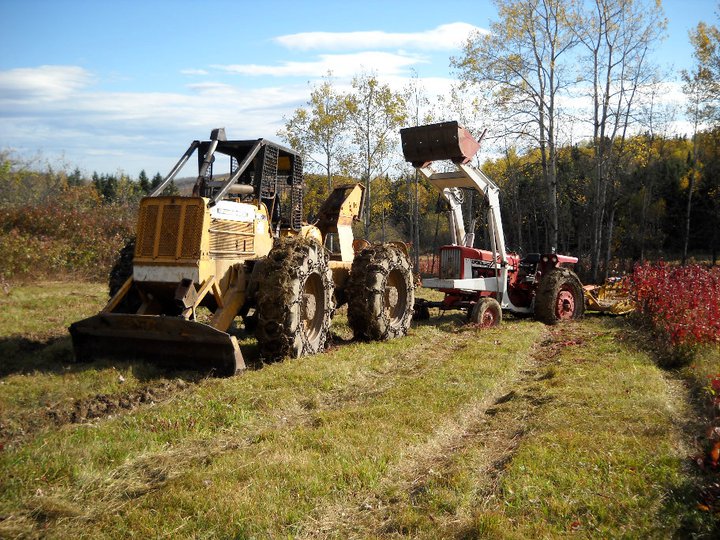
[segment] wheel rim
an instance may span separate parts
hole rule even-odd
[[[575,298],[572,291],[568,287],[561,289],[557,296],[555,310],[557,317],[564,320],[573,318],[575,310]]]
[[[390,324],[394,324],[400,321],[406,312],[407,296],[407,288],[403,274],[400,270],[394,269],[389,273],[385,289],[385,310],[387,315],[390,320]]]
[[[487,308],[481,315],[480,320],[480,327],[491,327],[497,325],[498,318],[495,310],[491,308]]]
[[[319,338],[322,332],[325,308],[323,283],[320,275],[316,273],[312,273],[305,282],[301,301],[302,305],[302,321],[305,333],[309,341],[313,342]]]

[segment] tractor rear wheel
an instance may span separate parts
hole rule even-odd
[[[555,268],[546,274],[540,282],[536,295],[534,313],[536,319],[548,324],[555,324],[561,321],[581,318],[584,313],[584,297],[582,285],[575,273],[566,268]]]
[[[497,300],[491,297],[483,297],[473,307],[470,318],[472,323],[477,324],[481,327],[486,328],[497,326],[502,322],[502,310],[500,305]]]
[[[285,357],[296,357],[318,353],[324,350],[329,334],[330,323],[334,311],[332,274],[329,268],[327,254],[323,247],[309,239],[287,238],[279,241],[270,252],[264,262],[263,275],[258,284],[257,301],[257,325],[255,332],[261,356],[267,360],[276,360]]]
[[[346,291],[348,306],[348,321],[356,339],[365,340],[386,340],[406,335],[412,321],[414,301],[414,284],[411,264],[405,252],[396,246],[388,244],[370,246],[361,251],[354,259]]]

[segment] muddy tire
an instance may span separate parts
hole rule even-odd
[[[566,268],[556,268],[545,274],[540,283],[536,295],[534,313],[536,319],[547,324],[554,324],[566,320],[578,319],[584,315],[584,297],[582,285],[575,273]]]
[[[474,306],[471,312],[470,321],[474,324],[478,324],[480,327],[487,328],[498,326],[502,320],[502,310],[500,305],[495,298],[485,297],[479,300]]]
[[[406,254],[398,247],[386,244],[370,246],[357,255],[353,262],[346,292],[348,304],[348,321],[356,339],[363,340],[385,340],[403,336],[407,334],[414,313],[414,283],[411,264]]]
[[[133,262],[135,247],[135,238],[131,238],[120,251],[116,260],[109,274],[108,279],[109,298],[113,297],[132,274],[133,272]],[[142,302],[140,297],[135,289],[131,288],[127,294],[114,311],[121,313],[136,313]]]
[[[261,356],[266,360],[277,360],[283,358],[315,354],[324,350],[328,339],[331,320],[334,311],[332,274],[329,268],[327,253],[323,247],[310,239],[288,238],[279,241],[270,252],[264,262],[263,276],[258,284],[257,301],[257,325],[255,332]]]

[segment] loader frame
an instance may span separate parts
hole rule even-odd
[[[488,304],[484,299],[491,299],[498,308],[487,320],[494,325],[499,321],[502,310],[522,315],[537,313],[536,300],[538,291],[542,291],[542,302],[557,304],[541,311],[549,313],[548,319],[574,317],[583,310],[575,305],[582,284],[566,267],[578,262],[578,258],[554,253],[532,254],[522,258],[516,254],[507,252],[501,215],[499,187],[479,169],[470,163],[481,146],[467,130],[454,121],[402,129],[401,136],[404,156],[431,185],[440,191],[448,202],[451,245],[441,247],[439,276],[422,279],[423,286],[445,292],[445,298],[441,303],[418,299],[415,311],[436,307],[443,309],[466,309],[469,315],[477,316],[476,305],[484,312]],[[470,189],[479,193],[487,200],[488,208],[486,216],[490,241],[490,251],[474,248],[474,232],[466,233],[462,212],[462,189]],[[455,170],[437,172],[433,166],[436,161],[451,161]],[[545,285],[559,277],[560,267],[564,273],[559,285],[546,291],[539,285],[544,281]]]

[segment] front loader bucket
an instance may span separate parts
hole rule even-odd
[[[468,163],[479,149],[480,145],[465,128],[460,127],[456,121],[451,121],[414,127],[400,129],[403,153],[406,161],[411,162],[414,167],[420,167],[430,162],[438,160],[450,160],[456,163]]]
[[[90,361],[98,359],[131,360],[140,359],[172,368],[213,369],[220,375],[229,376],[245,368],[244,360],[235,337],[204,324],[174,317],[109,313],[102,313],[74,323],[69,328],[77,361]]]

